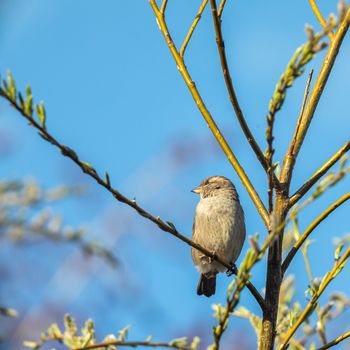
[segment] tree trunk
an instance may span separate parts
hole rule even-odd
[[[281,268],[282,258],[282,246],[284,229],[283,227],[276,239],[269,248],[268,254],[266,284],[266,296],[265,294],[266,307],[263,313],[263,317],[262,326],[259,343],[259,350],[272,350],[274,347],[276,332],[276,326],[278,314],[279,297],[280,289],[283,277]],[[286,200],[285,194],[278,193],[277,196],[275,206],[275,210],[273,214],[273,219],[271,216],[271,233],[283,226],[286,216],[285,206]]]

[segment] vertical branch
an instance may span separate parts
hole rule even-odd
[[[227,158],[240,178],[243,184],[254,203],[266,226],[269,227],[269,216],[266,209],[259,196],[239,162],[216,124],[211,114],[204,103],[195,83],[189,73],[184,62],[177,49],[171,37],[164,18],[160,12],[156,3],[155,0],[148,0],[156,16],[160,30],[163,35],[170,50],[177,65],[178,69],[184,80],[198,108],[206,122],[225,154]]]
[[[160,13],[164,16],[168,2],[168,0],[163,0],[160,8]]]
[[[222,13],[224,9],[225,3],[226,5],[226,0],[222,0],[219,6],[218,12],[217,15],[218,13],[218,18],[221,19]]]
[[[295,140],[298,133],[302,118],[304,113],[305,107],[309,93],[310,89],[310,86],[313,74],[313,69],[312,69],[308,77],[306,85],[301,108],[297,122],[296,128],[287,152],[288,157],[289,156],[293,154],[294,150]]]
[[[321,223],[335,210],[344,203],[350,199],[350,191],[336,201],[320,214],[306,229],[294,245],[287,255],[283,262],[282,267],[282,271],[284,275],[294,257],[296,253],[316,227]]]
[[[329,76],[343,40],[349,27],[350,21],[350,8],[348,8],[344,18],[340,24],[332,40],[328,49],[319,74],[311,92],[310,97],[305,107],[304,114],[300,124],[299,130],[295,140],[293,158],[296,158],[299,152],[312,119]],[[289,165],[287,170],[292,171],[293,166]]]
[[[252,148],[257,158],[262,165],[266,172],[268,169],[268,164],[263,153],[260,148],[250,130],[241,109],[233,87],[232,80],[226,57],[225,47],[222,34],[221,24],[220,17],[219,12],[217,10],[216,0],[210,0],[211,7],[213,20],[216,36],[216,41],[220,59],[223,74],[230,101],[242,129],[248,142]],[[224,2],[223,0],[219,8],[223,7]],[[273,180],[278,183],[277,177]]]

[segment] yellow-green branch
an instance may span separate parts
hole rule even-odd
[[[299,152],[308,129],[313,117],[319,101],[324,89],[338,53],[343,40],[346,34],[349,27],[350,21],[350,9],[349,7],[344,17],[344,18],[339,25],[337,30],[332,40],[331,41],[324,60],[321,69],[310,94],[310,96],[305,108],[302,120],[301,121],[298,134],[297,133],[294,149],[294,157],[296,157]]]
[[[165,12],[166,11],[166,7],[168,3],[168,0],[163,0],[160,8],[160,12],[163,16]]]
[[[285,336],[278,350],[282,350],[286,349],[287,345],[291,338],[302,323],[308,318],[315,308],[318,300],[326,288],[329,284],[336,276],[342,269],[346,263],[350,255],[350,246],[339,260],[335,262],[333,269],[326,275],[318,289],[312,297],[310,301],[302,313],[297,320],[289,330]]]
[[[350,192],[343,196],[331,205],[323,212],[310,224],[297,241],[286,257],[282,264],[282,271],[284,275],[289,266],[292,260],[299,249],[304,243],[305,241],[317,226],[324,220],[336,209],[348,200],[350,199]]]
[[[151,6],[156,16],[160,30],[163,35],[170,50],[177,65],[178,69],[184,80],[198,108],[225,154],[231,164],[240,178],[247,191],[254,203],[266,226],[269,227],[269,215],[259,196],[239,162],[216,124],[212,116],[203,101],[199,92],[186,67],[184,62],[177,49],[170,35],[164,18],[160,12],[156,3],[155,0],[149,0]]]
[[[309,190],[327,171],[345,154],[350,150],[350,141],[346,142],[335,154],[310,177],[289,199],[289,207],[291,207],[301,198],[306,194]]]
[[[221,18],[223,10],[224,10],[224,7],[226,3],[226,0],[222,0],[219,6],[218,13],[219,20]]]
[[[347,332],[338,337],[332,341],[317,349],[318,350],[325,350],[330,348],[338,344],[344,340],[350,337],[350,331]]]
[[[185,51],[189,42],[196,27],[201,18],[203,12],[207,4],[208,0],[204,0],[200,6],[197,14],[189,30],[181,47],[180,51],[180,55],[183,59]]]

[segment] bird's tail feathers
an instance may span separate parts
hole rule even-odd
[[[203,273],[202,275],[201,273],[197,288],[197,294],[200,295],[204,295],[207,297],[209,297],[215,294],[216,288],[216,275],[213,275],[215,276],[210,278],[206,277]]]

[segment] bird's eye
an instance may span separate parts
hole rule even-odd
[[[215,186],[215,189],[220,189],[221,187],[222,186],[219,185]]]

